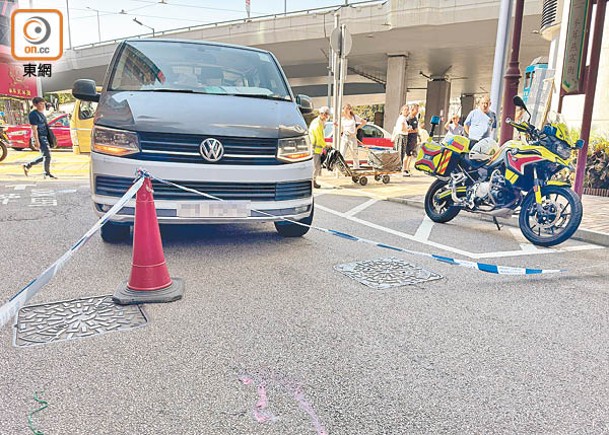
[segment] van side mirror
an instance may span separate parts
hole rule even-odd
[[[300,94],[296,96],[296,103],[298,106],[300,110],[303,115],[309,114],[313,112],[313,103],[310,97]]]
[[[100,96],[96,89],[96,84],[94,80],[86,79],[79,79],[74,82],[72,90],[72,95],[76,98],[84,101],[99,102]]]

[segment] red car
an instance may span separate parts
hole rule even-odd
[[[51,114],[47,119],[48,124],[55,135],[57,139],[57,148],[72,148],[72,142],[71,138],[68,114]],[[22,124],[20,125],[10,126],[7,130],[7,135],[10,141],[10,145],[13,149],[18,150],[29,148],[33,148],[33,143],[31,126],[28,124]]]
[[[368,153],[367,150],[371,148],[380,149],[393,149],[394,145],[391,139],[391,133],[372,123],[368,123],[362,127],[363,141],[360,143],[358,153],[360,164],[365,165],[367,164]],[[333,142],[333,122],[327,122],[324,127],[325,142],[329,143]],[[347,163],[352,164],[352,158],[349,152],[349,156],[345,156]]]
[[[368,123],[362,127],[363,142],[363,146],[367,148],[373,147],[386,148],[393,148],[394,144],[391,140],[391,133],[372,123]],[[332,122],[327,122],[324,127],[324,134],[326,141],[332,143],[333,126]]]

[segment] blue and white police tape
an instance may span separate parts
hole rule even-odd
[[[564,269],[540,269],[513,267],[474,262],[447,257],[398,247],[362,238],[338,231],[315,226],[309,225],[286,218],[281,217],[282,220],[310,228],[349,240],[368,244],[382,248],[413,255],[425,257],[438,261],[462,267],[479,270],[483,272],[501,275],[527,275],[548,274],[566,272]],[[209,194],[192,189],[163,179],[147,172],[141,169],[141,174],[149,177],[161,183],[214,200],[223,201],[222,199]],[[270,217],[277,218],[277,216],[258,210],[253,209],[251,210]]]
[[[0,309],[0,329],[14,316],[25,303],[34,296],[56,275],[72,256],[76,252],[114,215],[118,213],[123,206],[135,195],[144,182],[144,178],[140,175],[135,181],[133,185],[118,201],[110,210],[104,214],[100,220],[95,223],[67,252],[49,267],[39,276],[33,280],[17,293],[4,305]]]

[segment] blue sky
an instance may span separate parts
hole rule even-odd
[[[91,9],[99,10],[99,18],[102,40],[118,38],[152,32],[147,28],[142,26],[133,21],[134,18],[157,31],[223,21],[246,18],[245,0],[72,0],[67,0],[69,4],[71,37],[72,47],[98,41],[97,12]],[[286,5],[288,11],[295,11],[344,4],[345,0],[251,0],[251,17],[279,13],[283,13]],[[20,0],[19,5],[25,8],[32,6],[36,8],[59,8],[64,14],[64,22],[66,18],[66,0]],[[64,23],[65,47],[68,48],[67,27]],[[362,0],[349,0],[350,3],[356,3]]]

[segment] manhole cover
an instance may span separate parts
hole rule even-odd
[[[351,278],[367,286],[378,289],[382,289],[415,284],[423,282],[441,279],[441,275],[426,270],[420,267],[396,258],[383,258],[385,259],[363,261],[335,266],[335,269],[341,272]]]
[[[121,306],[113,304],[112,295],[80,299],[22,307],[18,313],[15,329],[14,343],[15,347],[26,347],[73,339],[88,337],[115,331],[123,331],[143,326],[147,323],[147,319],[140,305]]]

